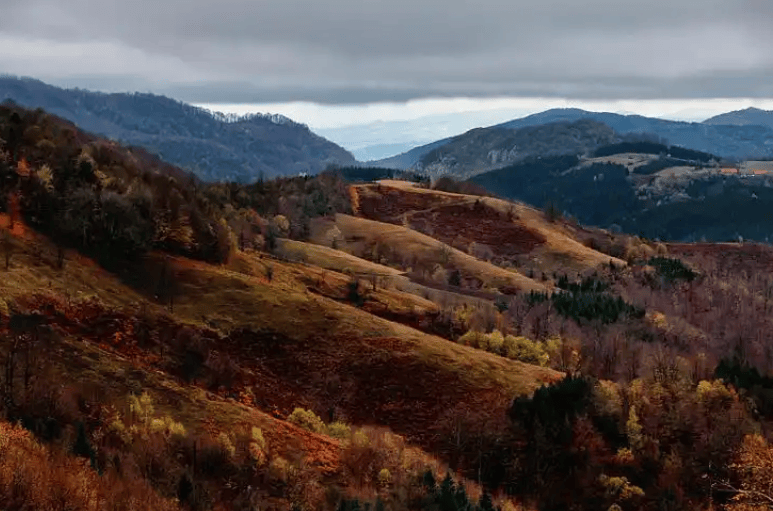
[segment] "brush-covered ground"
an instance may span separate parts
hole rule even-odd
[[[396,181],[350,185],[333,173],[244,185],[202,183],[142,152],[97,139],[45,113],[2,107],[0,111],[0,359],[4,369],[0,378],[0,505],[4,509],[405,509],[450,511],[508,509],[754,509],[773,497],[765,485],[773,471],[767,437],[772,404],[770,321],[773,250],[763,245],[670,245],[583,227],[521,204]]]

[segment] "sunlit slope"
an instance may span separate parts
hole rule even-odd
[[[347,250],[356,253],[371,250],[371,247],[379,247],[380,257],[391,263],[425,273],[428,277],[440,267],[448,271],[459,270],[463,276],[478,280],[484,287],[493,288],[508,293],[519,291],[545,290],[545,286],[513,270],[505,269],[474,257],[425,234],[405,227],[347,215],[337,214],[335,218],[335,226],[341,233],[343,239],[341,245]]]
[[[517,261],[521,264],[547,271],[588,270],[613,261],[616,265],[625,266],[624,262],[584,246],[579,239],[577,229],[561,221],[550,221],[544,213],[520,203],[515,203],[493,198],[450,193],[421,188],[412,183],[397,181],[384,181],[374,184],[353,186],[359,205],[358,214],[370,219],[401,225],[428,235],[461,250],[483,258],[505,261]]]
[[[343,417],[354,423],[382,424],[425,444],[447,428],[440,420],[451,410],[460,408],[503,421],[505,409],[514,395],[530,391],[543,382],[556,378],[558,373],[469,348],[375,316],[354,306],[312,292],[296,279],[299,272],[292,265],[271,260],[257,261],[257,266],[272,265],[272,280],[180,259],[174,261],[181,291],[175,305],[175,314],[196,321],[205,321],[223,331],[243,331],[228,353],[250,366],[255,375],[255,394],[267,406],[286,411],[295,406],[304,406]]]
[[[288,449],[303,448],[314,452],[313,462],[334,472],[335,448],[327,439],[303,431],[267,414],[284,417],[297,406],[313,409],[327,419],[333,417],[354,424],[383,425],[430,449],[450,433],[453,413],[489,421],[492,428],[506,426],[506,410],[513,397],[561,376],[554,371],[510,360],[452,342],[376,316],[343,300],[322,295],[309,288],[310,272],[318,272],[331,281],[345,278],[344,274],[255,255],[239,255],[230,267],[215,266],[182,258],[157,255],[136,271],[155,275],[158,264],[169,264],[176,283],[172,311],[146,299],[153,279],[134,276],[149,286],[132,288],[86,259],[69,254],[61,271],[51,265],[49,248],[42,237],[29,233],[23,238],[13,238],[14,258],[1,288],[4,302],[19,310],[43,310],[61,336],[51,358],[62,384],[85,384],[100,390],[103,401],[119,403],[129,394],[145,390],[152,394],[160,412],[171,414],[191,429],[262,426],[270,440]],[[232,391],[211,392],[201,387],[204,380],[183,381],[175,358],[185,353],[186,332],[217,342],[211,349],[233,360],[240,372]],[[138,318],[156,325],[160,343],[172,343],[162,351],[155,343],[144,345],[135,337]],[[432,302],[415,297],[412,307],[432,308]],[[250,394],[251,407],[227,397]],[[43,263],[36,265],[37,251],[30,243],[43,247]]]

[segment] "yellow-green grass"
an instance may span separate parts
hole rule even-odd
[[[277,244],[277,250],[281,255],[290,259],[303,261],[315,266],[343,273],[370,274],[375,274],[383,276],[401,276],[405,273],[394,268],[369,261],[330,247],[288,239],[278,239]]]
[[[379,181],[382,190],[390,188],[397,189],[404,193],[421,196],[430,204],[462,204],[471,205],[478,201],[505,215],[512,214],[514,223],[544,239],[543,243],[529,253],[530,266],[545,271],[585,271],[609,264],[610,260],[617,266],[625,266],[625,262],[584,246],[577,238],[577,230],[563,221],[549,222],[543,212],[524,204],[490,197],[483,197],[432,190],[419,187],[414,183],[392,180]],[[359,193],[379,193],[377,188],[363,185],[356,188]],[[438,222],[451,221],[440,216]],[[410,215],[413,211],[408,211],[405,215]]]
[[[378,276],[377,293],[369,292],[369,296],[382,303],[388,303],[391,311],[407,311],[418,305],[420,309],[431,311],[440,308],[448,308],[466,305],[473,306],[491,301],[477,297],[464,294],[464,289],[459,289],[458,292],[429,287],[413,281],[401,271],[391,267],[374,263],[342,251],[325,246],[292,240],[281,239],[278,244],[280,253],[287,258],[302,260],[312,267],[309,272],[311,277],[324,277],[327,284],[334,283],[342,290],[346,282],[340,280],[352,276],[359,278],[365,288],[370,290],[372,275]],[[321,272],[313,268],[314,266],[335,271]],[[406,296],[406,292],[419,298]],[[394,293],[400,290],[404,293]]]
[[[10,251],[9,268],[5,267],[5,245],[0,241],[0,298],[10,301],[33,292],[55,296],[64,301],[80,300],[95,298],[107,305],[116,307],[133,306],[145,301],[138,293],[127,287],[113,274],[105,270],[93,261],[73,250],[66,250],[62,269],[57,268],[57,247],[45,237],[25,228],[22,235],[12,235],[7,238]],[[7,231],[0,229],[0,236],[5,236]]]
[[[470,255],[447,245],[431,237],[404,227],[341,214],[335,216],[335,224],[345,238],[343,244],[351,246],[354,251],[358,245],[365,246],[375,244],[381,244],[389,248],[385,256],[392,258],[394,263],[416,262],[430,269],[447,259],[447,266],[457,269],[464,274],[477,278],[487,287],[496,288],[515,288],[526,292],[545,290],[545,286],[513,270],[508,270],[477,259]]]

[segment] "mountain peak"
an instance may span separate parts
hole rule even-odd
[[[753,126],[751,125],[762,126],[773,128],[773,111],[768,111],[753,107],[749,107],[745,109],[729,112],[712,117],[704,121],[703,124],[712,125]]]

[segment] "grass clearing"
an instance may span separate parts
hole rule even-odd
[[[440,263],[444,257],[448,258],[448,266],[478,279],[487,287],[498,288],[514,288],[525,292],[546,290],[545,286],[517,272],[504,269],[478,259],[428,236],[404,227],[346,215],[338,214],[336,218],[336,225],[345,238],[346,247],[355,253],[375,244],[382,244],[389,247],[386,257],[395,264],[420,265],[431,268]]]

